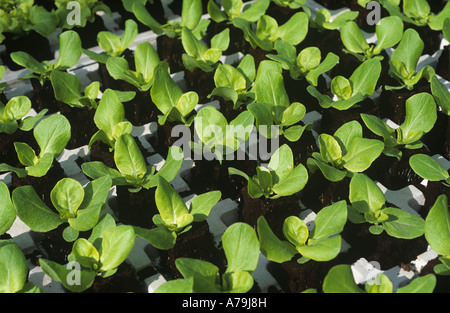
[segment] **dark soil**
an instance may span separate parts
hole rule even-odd
[[[439,59],[438,64],[436,69],[436,73],[440,76],[448,81],[450,80],[450,74],[449,76],[450,66],[450,52],[449,54],[450,49],[450,45],[446,45],[448,46],[445,46]]]
[[[298,80],[292,79],[288,71],[284,71],[283,76],[285,88],[288,95],[291,103],[298,102],[302,103],[306,108],[307,112],[315,111],[322,112],[323,108],[319,104],[316,98],[315,98],[306,90],[309,85],[308,81],[305,79],[300,79]],[[318,86],[315,87],[323,94],[326,94],[328,91],[327,83],[324,77],[320,76],[318,80]]]
[[[59,112],[61,108],[66,105],[62,103],[55,98],[53,87],[50,80],[45,81],[43,87],[38,80],[33,78],[30,80],[34,93],[34,94],[31,98],[32,106],[38,113],[44,109],[48,109],[48,114]]]
[[[310,174],[308,182],[301,193],[300,197],[303,204],[308,208],[316,212],[317,213],[322,208],[339,201],[348,199],[350,178],[346,177],[342,180],[337,182],[331,182],[325,178],[320,170],[318,170],[312,174]]]
[[[421,140],[428,148],[430,151],[430,155],[438,154],[450,160],[450,117],[443,113],[439,111],[437,113],[438,118],[432,130],[428,133],[423,136]]]
[[[100,31],[107,31],[103,20],[100,16],[96,16],[95,20],[91,23],[92,22],[87,22],[85,27],[74,27],[73,30],[79,34],[81,40],[81,44],[84,49],[88,49],[93,47],[98,46],[97,36]]]
[[[157,37],[157,52],[161,60],[165,60],[167,62],[172,73],[180,72],[186,70],[182,61],[182,54],[185,53],[184,48],[182,44],[181,39],[177,38],[170,38],[165,35],[161,35]]]
[[[239,211],[243,221],[253,227],[256,227],[258,218],[264,216],[270,226],[276,235],[282,237],[282,230],[285,219],[291,216],[298,216],[301,210],[298,197],[295,195],[287,197],[281,197],[277,199],[267,199],[263,197],[256,199],[251,198],[247,190],[247,185],[241,189],[241,195],[239,203]]]
[[[419,212],[423,216],[427,216],[429,211],[434,205],[436,201],[439,196],[445,194],[450,200],[450,187],[445,186],[442,182],[432,182],[428,181],[426,187],[419,183],[415,183],[414,186],[420,190],[424,195],[425,199],[425,203],[422,207]]]
[[[66,149],[75,149],[83,146],[88,145],[91,138],[95,133],[98,130],[94,121],[95,110],[82,109],[78,108],[72,108],[69,106],[67,106],[65,112],[61,112],[68,120],[71,126],[71,137],[67,145],[66,144]]]
[[[128,225],[132,225],[147,228],[151,228],[154,226],[152,219],[155,214],[159,214],[155,201],[155,188],[148,189],[143,189],[137,193],[128,192],[129,186],[117,186],[117,194],[118,216],[120,221]]]
[[[215,71],[205,72],[198,68],[192,71],[185,69],[185,79],[187,86],[188,91],[194,91],[198,94],[199,98],[199,103],[209,103],[208,95],[212,92],[215,87],[214,78]]]
[[[320,49],[323,59],[329,53],[331,52],[337,55],[339,55],[344,47],[338,30],[326,30],[322,31],[318,29],[313,28],[309,28],[308,33],[306,37],[303,42],[301,42],[297,48],[300,51],[307,47],[315,46]]]
[[[91,145],[89,156],[90,154],[90,161],[98,161],[102,162],[107,166],[111,168],[115,168],[114,154],[115,153],[109,150],[110,147],[104,143],[100,141],[97,141]]]
[[[0,133],[0,163],[5,163],[10,165],[15,164],[18,160],[17,153],[14,147],[14,142],[24,142],[28,143],[35,142],[32,131],[28,131],[26,132],[19,129],[12,134]]]

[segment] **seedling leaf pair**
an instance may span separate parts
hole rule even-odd
[[[12,134],[19,129],[24,131],[28,131],[32,129],[37,122],[46,114],[48,110],[46,108],[34,116],[25,117],[31,111],[31,102],[28,97],[24,96],[18,96],[14,97],[5,105],[0,102],[0,133]]]
[[[421,177],[429,181],[434,181],[432,182],[440,181],[445,185],[450,187],[450,175],[448,171],[437,161],[431,157],[427,155],[423,154],[415,154],[410,158],[409,162],[411,167],[414,171],[417,174]]]

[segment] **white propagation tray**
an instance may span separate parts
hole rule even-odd
[[[439,256],[430,247],[415,259],[410,261],[411,271],[406,271],[398,266],[388,269],[377,269],[371,260],[360,259],[351,266],[356,283],[364,283],[370,281],[377,273],[382,272],[390,278],[396,289],[406,284],[419,273],[428,262]],[[238,203],[230,199],[224,199],[215,205],[207,219],[210,231],[217,245],[220,244],[222,234],[232,224],[238,220]],[[396,205],[400,208],[416,214],[425,201],[424,195],[415,187],[411,185],[397,191],[392,191],[377,183],[385,194],[387,201]],[[89,160],[89,150],[86,145],[72,150],[64,150],[57,160],[67,176],[80,181],[83,185],[88,183],[88,179],[82,172],[76,161],[80,157],[85,160]],[[11,229],[7,232],[17,243],[27,257],[36,250],[42,251],[39,240],[40,236],[32,231],[17,217]],[[147,241],[136,237],[135,245],[126,261],[138,272],[149,267],[154,268],[151,261],[152,254],[154,250]],[[32,96],[33,92],[31,85],[28,80],[17,80],[30,72],[26,69],[17,71],[11,71],[7,69],[2,81],[8,82],[8,86],[4,91],[8,98],[20,95]],[[100,79],[97,74],[98,64],[83,54],[77,65],[68,71],[79,77],[84,87]],[[269,288],[282,291],[275,277],[266,269],[269,262],[261,253],[258,265],[252,275],[263,293],[268,292]],[[29,280],[47,292],[54,293],[65,293],[61,283],[53,281],[37,266],[28,261],[29,269]],[[156,136],[157,123],[150,123],[145,125],[133,128],[132,135],[138,137],[144,148],[151,153],[155,152],[148,140],[151,136]],[[171,182],[177,192],[185,192],[190,190],[184,178],[193,164],[193,160],[185,160],[177,177]],[[120,36],[123,31],[118,26],[119,16],[116,12],[111,18],[105,14],[101,15],[108,30]],[[161,273],[143,279],[150,293],[166,281]],[[156,49],[156,35],[151,30],[138,35],[135,42],[130,48],[134,50],[137,44],[144,41],[152,43]],[[314,123],[313,133],[317,138],[321,115],[317,112],[310,112],[303,118],[304,123]],[[108,198],[105,212],[113,215],[116,196],[116,188],[112,187]],[[432,56],[422,56],[420,66],[431,65],[436,65],[441,53],[440,51]],[[164,158],[158,154],[152,154],[147,160],[149,164],[154,165],[157,170],[164,164]],[[313,227],[315,215],[311,210],[306,209],[299,216],[307,222],[308,227]],[[241,53],[223,57],[222,62],[231,64],[243,57]],[[181,88],[185,90],[184,76],[183,72],[171,74]],[[174,0],[162,0],[167,16],[170,20],[179,19],[166,7]],[[50,37],[51,45],[55,50],[55,61],[58,54],[58,33]],[[434,158],[440,162],[446,169],[450,169],[450,162],[437,154]],[[11,173],[0,174],[0,180],[9,185],[11,184]],[[315,12],[322,7],[313,1],[308,0],[307,5]],[[376,35],[365,33],[366,38],[372,42],[376,40]],[[342,252],[348,250],[349,246],[344,240],[342,247]],[[331,11],[333,18],[344,10]],[[187,203],[196,195],[192,194],[184,199]],[[99,46],[89,49],[96,52],[102,52]],[[439,77],[441,81],[450,89],[450,83]],[[375,102],[379,96],[380,89],[373,96]],[[449,43],[443,39],[441,48]],[[29,115],[37,114],[32,110]],[[197,111],[204,105],[198,105]],[[217,102],[206,104],[218,105]],[[426,179],[422,184],[426,185]],[[324,77],[329,78],[325,73]],[[208,18],[208,14],[203,17]]]

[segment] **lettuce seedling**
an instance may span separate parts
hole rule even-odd
[[[163,115],[158,116],[158,123],[163,126],[167,121],[171,123],[181,123],[189,126],[192,124],[195,114],[194,110],[198,103],[199,99],[198,94],[192,91],[184,93],[183,92],[170,75],[169,70],[170,72],[169,66],[166,61],[163,61],[158,64],[154,70],[154,76],[157,77],[150,92],[151,97],[153,102]]]
[[[332,98],[328,95],[321,94],[315,86],[308,86],[307,89],[310,94],[317,99],[321,107],[326,109],[332,107],[338,110],[346,110],[357,104],[373,94],[377,85],[378,80],[380,76],[382,67],[380,61],[377,59],[370,59],[363,62],[353,73],[349,79],[339,75],[333,78],[331,85],[331,91],[334,96]]]
[[[181,20],[169,21],[165,24],[161,24],[152,17],[145,7],[145,1],[136,1],[132,4],[128,4],[129,9],[131,9],[138,21],[151,28],[154,33],[158,35],[163,34],[170,38],[181,38],[182,30],[185,27],[192,31],[193,35],[199,40],[203,37],[210,22],[210,19],[202,19],[202,0],[183,0],[181,16]]]
[[[64,71],[74,66],[79,60],[82,54],[81,41],[79,35],[74,31],[69,30],[61,33],[59,37],[60,46],[59,47],[59,53],[58,57],[54,63],[47,61],[40,62],[38,61],[28,53],[21,51],[11,53],[11,59],[16,63],[32,72],[32,74],[28,74],[20,78],[23,79],[29,79],[34,78],[39,80],[42,86],[44,82],[50,79],[51,72],[55,70]]]
[[[420,216],[398,208],[386,207],[386,200],[384,195],[380,188],[370,178],[363,174],[355,174],[352,178],[350,184],[349,199],[351,203],[348,216],[350,221],[357,224],[367,222],[373,225],[368,228],[370,232],[375,235],[380,235],[384,230],[389,235],[396,238],[405,239],[413,239],[424,235],[424,226],[425,222]]]
[[[313,174],[318,168],[327,180],[335,182],[340,181],[347,176],[351,177],[356,173],[361,173],[368,169],[371,165],[381,154],[384,148],[383,142],[379,140],[363,138],[363,131],[361,125],[356,121],[352,121],[343,125],[336,131],[334,135],[322,134],[318,138],[320,153],[315,152],[311,155],[314,157],[307,160],[307,167]]]
[[[111,177],[113,186],[130,186],[129,192],[139,192],[142,188],[149,189],[157,186],[159,176],[164,178],[168,181],[172,181],[178,173],[181,167],[183,160],[183,153],[181,147],[173,146],[169,148],[167,159],[161,169],[155,174],[156,169],[152,166],[147,166],[145,159],[138,145],[135,140],[130,134],[125,133],[115,140],[114,153],[114,158],[117,169],[110,168],[100,161],[88,162],[83,163],[81,167],[85,175],[93,179],[97,179],[106,175]]]
[[[341,29],[341,38],[345,48],[343,51],[352,55],[362,62],[368,59],[376,58],[381,61],[384,57],[380,55],[383,50],[393,47],[401,41],[404,30],[404,26],[402,20],[396,16],[391,16],[381,19],[380,21],[376,26],[376,30],[377,44],[369,44],[361,30],[355,22],[351,21],[345,24]]]
[[[181,197],[167,181],[163,178],[159,176],[158,184],[155,194],[155,201],[159,214],[153,215],[153,221],[157,228],[147,229],[138,227],[134,227],[137,236],[146,240],[153,246],[162,250],[168,250],[174,247],[178,236],[188,231],[192,228],[192,223],[205,221],[211,210],[221,198],[221,191],[215,191],[208,192],[195,197],[191,202],[189,209]]]
[[[59,19],[53,11],[49,12],[43,7],[34,3],[34,1],[26,0],[3,0],[0,4],[0,44],[4,39],[5,37],[3,33],[11,34],[12,38],[16,39],[21,37],[32,31],[35,31],[43,37],[48,37],[56,31]]]
[[[339,62],[339,57],[333,53],[328,53],[325,59],[322,61],[321,51],[316,47],[308,47],[304,49],[297,55],[297,51],[294,46],[281,40],[277,40],[273,48],[277,51],[277,55],[269,54],[267,56],[268,58],[278,62],[284,70],[288,70],[292,79],[296,80],[305,79],[313,86],[317,86],[320,75],[329,71]]]
[[[247,106],[248,111],[255,117],[256,123],[259,133],[267,138],[276,138],[279,136],[283,136],[288,140],[292,142],[298,141],[305,130],[310,130],[313,124],[303,125],[299,125],[306,113],[306,109],[303,104],[296,102],[291,104],[284,85],[281,66],[277,63],[273,61],[262,61],[258,69],[258,74],[252,89],[255,93],[256,97],[255,102],[251,103]]]
[[[272,0],[273,2],[279,6],[286,7],[288,7],[292,9],[298,9],[303,7],[306,2],[306,0]]]
[[[93,229],[91,235],[88,239],[80,238],[73,244],[72,251],[68,257],[69,263],[66,265],[62,265],[50,260],[40,258],[39,262],[42,269],[51,279],[62,284],[68,290],[74,292],[82,292],[91,287],[96,277],[99,276],[104,278],[112,276],[116,273],[118,268],[126,259],[130,253],[134,245],[135,239],[135,234],[132,226],[126,225],[121,225],[117,226],[112,216],[107,213],[102,219]],[[75,276],[80,279],[74,279]]]
[[[440,257],[441,264],[436,265],[434,268],[435,273],[439,275],[450,275],[450,214],[448,208],[448,199],[446,195],[440,195],[437,199],[434,205],[430,210],[425,220],[425,237],[430,246]]]
[[[13,171],[21,178],[27,176],[40,177],[45,176],[52,165],[55,158],[59,156],[64,149],[71,137],[71,127],[67,118],[59,114],[54,114],[40,121],[34,129],[33,134],[40,149],[39,156],[35,152],[27,143],[15,142],[14,145],[20,163],[26,167],[24,168],[17,168],[4,163],[0,164],[0,172]]]
[[[20,247],[11,239],[7,240],[0,240],[0,293],[4,294],[7,293],[42,293],[41,289],[35,286],[32,282],[28,282],[28,268],[27,261]]]
[[[138,32],[138,28],[137,23],[133,20],[130,19],[125,22],[125,26],[123,34],[120,37],[113,33],[108,31],[103,31],[99,32],[97,37],[97,41],[99,45],[104,51],[100,53],[97,53],[87,49],[82,49],[83,53],[93,60],[97,62],[105,64],[110,56],[117,57],[121,57],[126,49],[130,47],[134,42],[137,36]]]
[[[294,168],[293,154],[291,148],[285,144],[278,149],[272,156],[268,165],[268,168],[259,166],[255,169],[257,174],[253,177],[250,177],[243,172],[234,168],[230,167],[229,172],[230,175],[238,175],[244,178],[248,181],[248,193],[251,198],[256,199],[263,196],[268,199],[276,199],[285,196],[290,196],[302,190],[308,181],[308,174],[306,168],[301,164]]]
[[[230,38],[229,34],[231,30],[228,28],[213,36],[210,43],[210,48],[200,39],[196,38],[192,32],[188,28],[184,27],[182,30],[182,34],[181,39],[183,47],[185,51],[182,56],[182,60],[185,67],[190,71],[192,71],[198,68],[205,72],[210,72],[215,70],[219,64],[220,58],[222,57],[222,53],[228,49]]]
[[[405,119],[402,125],[396,129],[391,127],[378,117],[371,115],[362,113],[361,116],[367,128],[377,135],[382,137],[385,145],[383,152],[385,155],[395,157],[400,160],[402,156],[402,149],[417,149],[423,146],[420,140],[424,134],[429,132],[433,128],[437,118],[436,104],[432,96],[428,93],[420,93],[414,95],[407,100],[405,105],[406,111]]]
[[[263,255],[271,261],[278,263],[283,263],[289,261],[298,253],[302,256],[296,261],[301,264],[305,263],[310,260],[322,262],[333,260],[340,253],[342,240],[340,235],[347,221],[347,205],[345,200],[333,204],[320,210],[314,221],[314,228],[311,232],[304,221],[296,216],[290,216],[284,221],[283,228],[283,234],[286,240],[280,240],[273,232],[263,216],[258,219],[257,227],[260,243],[260,249]]]
[[[112,12],[108,5],[103,2],[105,1],[95,0],[78,0],[80,8],[79,14],[75,17],[76,23],[70,20],[71,12],[72,7],[69,4],[71,0],[55,0],[54,3],[56,7],[56,13],[59,18],[59,27],[63,29],[71,29],[75,27],[86,27],[87,22],[92,23],[94,22],[98,12],[104,12],[110,16],[112,16]]]
[[[106,61],[106,67],[110,76],[117,80],[122,80],[134,86],[140,91],[145,92],[151,88],[154,80],[154,70],[160,61],[158,54],[152,45],[148,42],[143,42],[138,44],[134,52],[135,70],[131,70],[126,59],[122,57],[109,57]]]
[[[98,222],[101,210],[106,206],[105,202],[112,184],[112,180],[108,175],[89,182],[84,188],[77,180],[69,178],[63,178],[55,185],[50,194],[51,201],[55,210],[48,207],[40,198],[32,186],[24,186],[16,188],[12,193],[12,200],[18,216],[31,230],[38,232],[47,232],[55,229],[60,225],[68,223],[68,225],[63,232],[63,238],[68,242],[74,242],[78,237],[80,232],[84,232],[92,229]]]
[[[427,155],[423,154],[415,154],[409,159],[409,163],[411,167],[417,175],[429,181],[438,182],[442,182],[446,186],[450,187],[450,175],[448,171],[437,161],[431,157]]]
[[[16,218],[16,211],[12,203],[10,193],[8,186],[4,183],[0,181],[0,236],[6,233],[10,229],[14,222]]]
[[[356,283],[354,278],[352,269],[350,265],[343,264],[341,265],[337,265],[330,269],[324,280],[322,289],[324,293],[394,293],[393,283],[390,280],[386,274],[382,273],[377,274],[374,278],[364,284],[364,289],[361,289]],[[396,289],[395,293],[433,293],[437,281],[435,275],[429,274],[424,276],[415,278],[406,286]]]
[[[0,101],[0,133],[5,133],[10,134],[14,133],[18,129],[25,131],[30,131],[38,121],[45,115],[48,110],[46,109],[43,110],[36,115],[32,116],[24,117],[29,113],[31,109],[31,102],[28,97],[24,96],[17,96],[8,101],[7,105],[3,105]]]
[[[261,16],[256,25],[256,31],[252,30],[251,23],[241,18],[237,18],[233,19],[234,26],[242,30],[244,34],[244,37],[250,44],[254,48],[258,47],[265,51],[269,51],[273,50],[275,41],[279,39],[295,46],[302,42],[305,38],[308,32],[308,16],[303,12],[297,12],[285,23],[283,25],[279,25],[275,19],[267,15]]]
[[[255,230],[247,224],[243,223],[235,223],[227,228],[222,237],[222,243],[227,263],[226,270],[222,275],[217,266],[209,262],[198,259],[186,258],[179,258],[175,260],[175,264],[185,281],[193,278],[193,292],[198,293],[246,293],[253,287],[254,281],[252,275],[258,264],[260,251],[258,239]]]
[[[209,105],[199,110],[194,120],[194,127],[198,138],[198,142],[191,142],[191,149],[196,153],[200,150],[200,154],[204,152],[213,153],[218,161],[221,163],[227,155],[238,150],[242,143],[245,143],[253,130],[254,122],[253,116],[247,110],[241,113],[234,119],[229,124],[224,115],[213,106]]]
[[[216,86],[208,97],[217,96],[223,98],[224,100],[233,102],[233,109],[236,110],[243,106],[247,105],[255,100],[255,93],[251,90],[254,81],[256,77],[256,73],[254,57],[250,54],[246,54],[237,67],[227,64],[220,64],[215,72],[214,78],[215,86]]]
[[[313,16],[310,8],[303,6],[303,9],[308,16],[309,20],[309,27],[312,28],[320,30],[318,31],[332,30],[336,30],[344,26],[347,22],[355,20],[358,16],[360,12],[354,11],[345,11],[338,15],[331,22],[331,14],[329,10],[325,8],[319,9],[316,13],[314,17]]]
[[[405,22],[413,24],[420,27],[428,26],[431,29],[435,31],[439,31],[443,30],[445,19],[449,17],[450,13],[450,5],[448,2],[443,10],[437,14],[432,12],[430,6],[426,0],[404,0],[402,8],[399,7],[400,1],[386,0],[378,0],[386,9],[390,14],[392,16],[398,16]]]
[[[114,148],[116,140],[125,134],[130,134],[132,130],[133,125],[129,122],[125,120],[125,110],[122,102],[117,93],[111,89],[107,89],[104,93],[98,104],[98,106],[94,115],[94,122],[99,129],[91,138],[88,146],[91,147],[94,142],[101,141],[110,147],[111,152]]]
[[[444,86],[439,80],[436,75],[434,75],[431,80],[430,86],[431,88],[431,92],[437,103],[441,109],[443,113],[449,116],[450,116],[450,92],[447,87]],[[449,23],[449,29],[450,27],[450,19],[448,19]]]
[[[250,23],[257,22],[260,17],[264,15],[270,4],[271,0],[264,0],[254,1],[250,3],[244,4],[242,0],[223,0],[221,3],[223,10],[218,6],[214,0],[209,0],[207,9],[211,19],[217,23],[224,22],[222,21],[234,22],[236,18],[239,18],[246,21]]]
[[[418,62],[423,52],[424,47],[424,43],[419,34],[413,28],[408,28],[404,33],[402,39],[397,47],[392,54],[390,63],[391,67],[389,74],[400,83],[400,86],[385,86],[385,90],[397,90],[405,88],[409,90],[413,90],[414,86],[423,78],[427,79],[429,82],[435,74],[435,70],[430,65],[424,66],[421,70],[417,72]]]

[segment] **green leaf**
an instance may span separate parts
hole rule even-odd
[[[446,181],[450,176],[447,170],[438,162],[431,157],[427,155],[423,154],[415,154],[410,158],[409,162],[412,169],[421,177],[430,181]]]
[[[390,16],[384,18],[380,20],[376,27],[377,40],[377,44],[374,49],[374,53],[379,54],[383,50],[394,46],[399,43],[402,37],[404,30],[404,26],[402,21],[399,17],[395,16]]]
[[[101,252],[100,258],[101,266],[100,270],[104,272],[116,269],[128,256],[130,252],[134,245],[135,238],[135,234],[132,226],[126,225],[121,225],[113,228],[106,229],[103,233],[102,247]]]
[[[283,113],[281,122],[283,126],[291,126],[298,123],[302,120],[306,113],[306,107],[302,104],[298,102],[295,102],[290,105]]]
[[[349,148],[347,154],[343,158],[344,163],[344,167],[349,171],[355,173],[362,172],[368,169],[373,162],[380,156],[384,148],[384,144],[380,141],[375,139],[358,138],[357,136]]]
[[[311,158],[310,157],[307,161],[308,168],[311,172],[315,172],[316,168],[320,168],[319,169],[327,180],[335,182],[340,181],[346,177],[347,173],[344,171],[342,171],[331,166],[327,164],[322,161]]]
[[[97,249],[87,240],[83,238],[79,238],[73,245],[71,254],[75,257],[76,261],[80,263],[80,265],[84,267],[92,270],[96,270],[100,259],[99,253]]]
[[[363,130],[360,123],[357,121],[350,121],[341,126],[334,134],[333,136],[339,144],[341,148],[344,155],[347,154],[348,150],[350,147],[354,139],[363,137]]]
[[[200,20],[202,15],[202,1],[200,0],[192,0],[190,1],[183,1],[181,16],[181,25],[186,27],[192,30],[196,27]]]
[[[324,280],[323,285],[323,293],[365,293],[361,288],[359,288],[354,279],[351,267],[350,265],[346,265],[337,265],[330,269]]]
[[[59,38],[60,45],[59,50],[59,55],[54,65],[54,68],[60,70],[65,70],[72,67],[77,63],[80,58],[82,53],[81,40],[77,32],[70,30],[62,32]]]
[[[111,177],[112,181],[112,185],[117,186],[126,185],[128,184],[124,177],[120,173],[120,172],[115,169],[107,167],[106,165],[99,161],[92,162],[84,162],[81,166],[83,173],[87,176],[93,179],[97,179],[102,177],[107,176]]]
[[[254,282],[252,275],[248,272],[244,271],[236,271],[238,272],[226,273],[222,276],[223,280],[222,282],[224,291],[231,293],[245,293],[251,290],[253,286]]]
[[[0,240],[0,293],[15,293],[20,291],[24,286],[27,280],[28,276],[28,268],[26,259],[23,253],[17,244],[12,240]]]
[[[174,232],[170,231],[164,227],[158,227],[150,229],[146,229],[134,226],[133,226],[136,236],[143,239],[147,241],[154,247],[161,250],[167,250],[171,249],[175,246],[176,242],[177,234]]]
[[[450,91],[440,82],[438,78],[434,75],[431,80],[431,91],[437,103],[441,108],[443,113],[447,115],[450,115]],[[450,17],[449,19],[449,30],[450,28]]]
[[[440,255],[449,256],[450,254],[450,214],[448,208],[448,199],[446,195],[440,195],[433,206],[430,210],[425,220],[425,237],[433,250]]]
[[[305,245],[309,237],[309,231],[305,222],[299,218],[295,216],[291,216],[286,218],[283,225],[283,233],[285,238],[292,244],[297,248]]]
[[[420,294],[427,293],[433,293],[434,290],[436,285],[437,280],[435,275],[431,274],[429,274],[424,276],[415,278],[406,286],[400,288],[396,290],[396,293],[409,293],[407,294],[416,293]]]
[[[12,52],[10,55],[11,59],[17,64],[29,70],[33,73],[38,74],[43,74],[45,73],[47,69],[45,65],[39,62],[34,58],[32,56],[25,52],[19,51],[15,52]]]
[[[135,1],[132,6],[132,10],[138,21],[151,28],[154,33],[157,34],[162,34],[163,32],[162,25],[153,18],[149,13],[145,7],[145,3],[140,3],[142,2]]]
[[[252,227],[244,223],[235,223],[227,228],[222,237],[222,241],[223,247],[228,264],[226,272],[229,273],[235,273],[241,271],[245,271],[252,272],[256,269],[259,257],[259,242],[256,233]]]
[[[230,30],[229,28],[225,28],[225,29],[211,38],[211,48],[213,49],[217,49],[221,51],[223,51],[227,50],[229,45],[230,39]]]
[[[354,72],[349,79],[351,83],[352,89],[352,96],[359,94],[366,96],[371,96],[374,92],[379,78],[381,73],[381,62],[377,59],[371,59],[363,62]]]
[[[22,165],[27,166],[31,166],[35,165],[38,161],[35,152],[28,144],[19,142],[14,142],[14,147],[16,151],[19,160]]]
[[[109,140],[113,140],[113,132],[116,125],[124,120],[125,116],[125,112],[123,104],[119,100],[117,96],[113,90],[107,89],[103,94],[102,98],[99,103],[94,116],[94,121],[98,128],[104,132]]]
[[[355,174],[352,178],[350,182],[349,191],[349,199],[353,207],[362,213],[369,212],[376,213],[380,211],[385,204],[386,200],[384,195],[380,188],[376,184],[376,183],[364,174]]]
[[[132,183],[139,183],[147,172],[147,166],[144,158],[141,151],[134,138],[129,134],[125,134],[116,140],[115,147],[114,157],[115,163],[118,169],[123,176]]]
[[[417,215],[411,213],[400,209],[394,208],[383,208],[383,213],[389,215],[389,220],[383,223],[383,227],[389,235],[397,238],[408,239],[413,239],[422,236],[424,233],[424,229],[425,221]]]
[[[329,238],[324,238],[320,240],[309,242],[308,245],[301,246],[297,248],[300,254],[308,258],[319,262],[323,262],[331,260],[335,258],[339,253],[341,249],[341,244],[342,240],[341,236],[337,236]]]
[[[217,203],[220,199],[222,195],[220,191],[212,191],[200,195],[194,198],[191,202],[189,211],[194,217],[194,222],[200,222],[206,219],[209,215],[210,211]]]
[[[34,130],[34,136],[40,148],[39,158],[46,154],[50,154],[56,157],[61,153],[67,144],[70,139],[71,135],[71,126],[69,122],[65,116],[59,114],[55,114],[44,119],[38,124]]]
[[[320,151],[321,156],[324,161],[331,164],[335,166],[339,164],[342,157],[342,151],[341,147],[336,139],[332,136],[324,133],[320,135],[318,139]]]
[[[64,222],[58,214],[54,213],[51,209],[47,207],[37,194],[32,186],[23,186],[13,190],[12,195],[12,200],[17,212],[18,217],[31,229],[37,232],[47,232],[56,228]]]
[[[14,222],[16,218],[16,211],[11,200],[10,192],[6,184],[0,181],[0,234],[2,235],[6,233],[10,229]]]
[[[284,83],[283,76],[278,72],[263,72],[263,73],[257,77],[254,87],[255,88],[256,100],[259,103],[268,103],[275,107],[286,108],[290,106],[290,101],[285,88]]]
[[[175,264],[177,268],[182,275],[185,279],[194,278],[194,284],[193,291],[196,293],[216,293],[220,291],[216,285],[216,281],[219,277],[219,269],[214,265],[206,261],[201,260],[197,259],[185,258],[182,257],[175,260]]]
[[[347,219],[347,205],[345,200],[343,200],[321,209],[314,220],[314,224],[315,226],[312,232],[310,237],[314,240],[320,240],[342,232],[346,223]]]
[[[297,12],[285,23],[279,27],[276,32],[276,35],[284,41],[293,45],[297,45],[302,42],[305,38],[308,32],[308,19],[307,15],[303,12]]]
[[[404,0],[403,5],[403,10],[406,16],[416,19],[422,19],[428,17],[431,11],[431,9],[429,5],[426,0]]]
[[[265,257],[274,262],[283,263],[291,260],[297,252],[296,250],[289,242],[280,240],[272,231],[269,226],[265,218],[262,215],[258,220],[257,224],[257,228],[260,244],[260,248],[261,252]]]
[[[176,279],[168,281],[167,281],[158,287],[154,292],[155,293],[167,293],[171,294],[176,293],[192,293],[194,281],[192,277],[191,277],[187,279]]]
[[[162,219],[169,229],[176,229],[185,227],[193,221],[193,217],[190,213],[185,203],[178,193],[174,189],[164,178],[159,178],[159,182],[155,194],[155,202]]]
[[[80,106],[79,101],[83,96],[81,94],[81,82],[76,75],[65,72],[54,70],[56,71],[52,71],[51,77],[51,81],[54,91],[56,99],[70,105]]]
[[[298,166],[283,178],[283,179],[273,186],[272,190],[279,196],[289,196],[294,194],[302,190],[305,186],[308,180],[308,174],[306,168],[300,163]]]
[[[150,92],[152,100],[161,112],[164,114],[168,113],[172,108],[177,107],[179,100],[183,93],[179,86],[175,82],[169,73],[169,67],[167,62],[163,61],[158,64],[155,69],[154,72],[155,77],[159,77],[154,82]]]
[[[176,146],[171,146],[168,151],[168,154],[163,166],[154,176],[149,178],[148,185],[147,182],[145,188],[153,187],[157,186],[159,177],[164,178],[167,182],[171,182],[175,178],[179,171],[184,160],[183,156],[183,152],[181,148]]]
[[[135,65],[137,73],[141,74],[145,82],[150,82],[154,76],[154,70],[159,63],[160,62],[159,57],[156,51],[153,47],[149,42],[143,42],[138,44],[135,50]]]
[[[397,61],[403,63],[405,67],[406,73],[415,73],[417,64],[422,53],[424,48],[424,44],[418,32],[411,28],[406,29],[400,42],[398,46],[394,51],[391,56],[391,62]]]
[[[11,120],[19,120],[26,116],[29,112],[31,108],[31,102],[29,98],[25,96],[17,96],[9,100],[5,107],[3,113],[1,114]]]
[[[83,201],[84,197],[84,190],[80,183],[74,179],[68,178],[63,178],[55,185],[50,194],[50,196],[52,203],[59,213],[62,215],[68,214],[67,216],[73,217],[76,216],[77,211]]]
[[[370,48],[370,47],[365,38],[362,32],[354,21],[350,21],[344,25],[341,29],[341,39],[345,47],[349,50],[354,53],[359,53],[359,54],[363,53]]]

